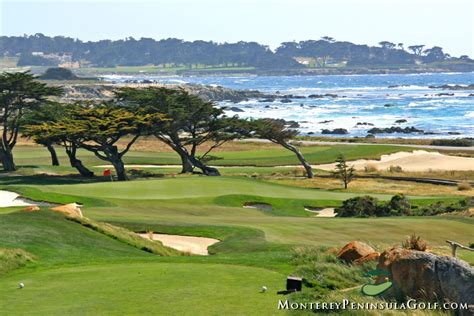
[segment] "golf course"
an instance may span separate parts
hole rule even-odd
[[[17,172],[0,174],[0,190],[19,193],[28,203],[47,202],[56,205],[75,203],[82,205],[83,219],[75,219],[41,206],[39,211],[27,212],[20,206],[0,207],[0,312],[6,315],[82,315],[159,314],[212,315],[234,314],[247,315],[272,315],[289,312],[277,310],[279,299],[300,300],[305,292],[324,298],[340,298],[343,289],[360,286],[364,279],[361,268],[338,262],[330,249],[337,249],[354,240],[365,242],[379,251],[400,243],[412,234],[421,236],[433,251],[448,255],[450,249],[444,240],[454,240],[463,244],[472,243],[473,218],[463,216],[408,216],[359,218],[319,217],[307,208],[319,209],[339,207],[346,199],[368,194],[383,202],[390,200],[392,194],[381,189],[376,193],[350,186],[345,191],[337,181],[333,188],[321,189],[308,186],[309,182],[324,182],[328,173],[316,170],[316,179],[306,179],[299,174],[297,157],[275,145],[264,144],[262,151],[255,148],[258,144],[234,142],[216,152],[215,166],[223,166],[220,177],[180,173],[178,156],[156,146],[157,150],[143,150],[139,142],[126,158],[127,165],[152,165],[152,168],[128,167],[131,180],[119,182],[102,175],[103,163],[85,150],[77,156],[98,175],[92,178],[79,177],[73,168],[68,166],[65,155],[58,149],[61,166],[51,166],[48,152],[43,148],[25,141],[16,148]],[[402,151],[411,151],[410,147],[354,145],[306,146],[301,149],[311,164],[332,163],[341,153],[350,159],[378,159],[382,155]],[[130,234],[148,232],[163,234],[213,238],[220,241],[208,247],[209,256],[201,256],[175,250],[157,241],[137,242]],[[319,287],[304,289],[302,294],[278,295],[284,289],[287,275],[304,274],[298,263],[303,250],[321,258],[312,269],[324,279]],[[412,204],[421,207],[441,201],[455,202],[464,198],[453,189],[454,194],[406,194]],[[377,300],[361,296],[357,288],[344,295],[355,300]],[[458,256],[473,265],[474,257],[470,251],[459,251]]]

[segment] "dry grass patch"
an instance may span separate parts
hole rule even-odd
[[[366,193],[398,194],[426,196],[441,195],[471,196],[473,192],[467,191],[459,191],[456,186],[433,185],[433,184],[418,183],[409,181],[398,181],[383,179],[367,179],[355,178],[347,190],[343,192]],[[316,177],[312,179],[268,179],[268,181],[276,183],[300,187],[321,189],[326,190],[341,190],[341,186],[340,181],[336,179],[319,177]]]

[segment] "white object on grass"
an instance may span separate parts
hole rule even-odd
[[[18,287],[21,289],[24,288],[24,283],[19,283]]]
[[[263,293],[264,293],[268,290],[266,286],[262,286],[261,291]]]

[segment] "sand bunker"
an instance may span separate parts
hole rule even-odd
[[[41,206],[53,206],[54,204],[43,202],[37,202],[22,198],[20,198],[20,195],[14,192],[4,191],[5,190],[0,190],[0,207],[7,207],[26,206],[30,206],[34,205]]]
[[[162,242],[166,246],[180,251],[187,252],[198,255],[209,255],[207,248],[216,243],[220,241],[217,239],[203,237],[183,236],[179,235],[157,234],[153,234],[153,240],[157,240]],[[147,239],[150,239],[148,233],[141,233],[140,236]]]
[[[306,205],[305,210],[313,213],[318,217],[334,217],[336,216],[335,209],[333,208],[319,208],[307,206]]]
[[[243,208],[260,209],[258,210],[267,211],[271,211],[272,209],[272,205],[267,203],[259,202],[246,202],[245,204],[244,202]]]
[[[450,156],[442,154],[438,152],[429,152],[421,150],[417,150],[412,152],[399,152],[387,155],[382,155],[380,160],[367,160],[363,159],[349,162],[348,164],[352,166],[357,170],[364,170],[367,166],[376,168],[379,170],[386,170],[392,166],[400,166],[405,171],[410,171],[417,172],[433,170],[452,170],[465,171],[474,170],[474,158]],[[315,168],[326,170],[335,170],[335,163],[332,164],[316,165]]]
[[[19,194],[13,192],[5,191],[1,190],[3,191],[0,191],[0,207],[4,207],[25,206],[29,206],[33,204],[27,202],[19,197]]]

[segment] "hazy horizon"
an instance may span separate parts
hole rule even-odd
[[[172,37],[188,41],[201,40],[220,42],[255,41],[275,49],[281,42],[317,39],[323,36],[330,36],[339,41],[348,41],[359,44],[375,45],[384,40],[408,45],[423,44],[427,47],[440,46],[453,56],[465,55],[474,56],[474,3],[469,0],[363,0],[359,1],[343,0],[292,0],[262,0],[258,1],[242,0],[217,1],[213,0],[194,1],[182,0],[143,1],[138,2],[102,0],[94,2],[82,1],[53,1],[49,0],[23,1],[0,0],[0,35],[12,36],[32,35],[38,32],[48,36],[65,36],[87,41],[149,37],[157,40]]]

